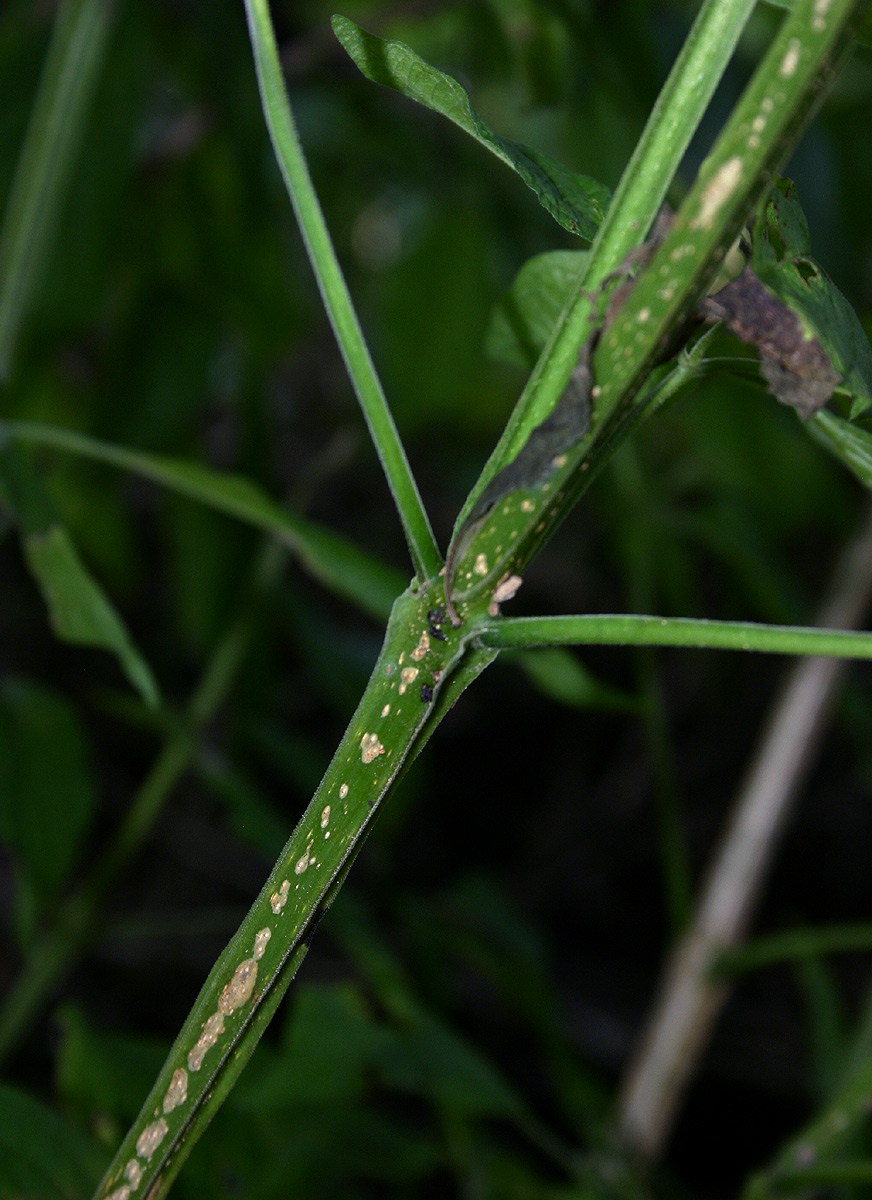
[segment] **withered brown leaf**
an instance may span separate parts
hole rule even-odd
[[[827,403],[841,379],[818,338],[805,336],[801,322],[795,312],[764,286],[757,276],[749,267],[718,292],[705,298],[700,305],[701,316],[709,322],[721,321],[741,340],[757,347],[761,360],[761,370],[777,400],[795,408],[803,419],[807,419]]]

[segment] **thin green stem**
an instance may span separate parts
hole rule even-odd
[[[58,11],[26,134],[14,175],[0,237],[0,380],[5,380],[11,372],[16,343],[34,292],[63,200],[72,162],[100,71],[115,6],[112,0],[64,0]]]
[[[644,615],[615,615],[610,614],[529,618],[503,618],[484,625],[479,634],[482,643],[494,649],[527,648],[561,645],[609,645],[701,648],[843,658],[872,659],[872,634],[830,629],[684,618],[667,618]]]
[[[443,562],[417,487],[362,332],[321,209],[298,136],[284,83],[267,0],[244,0],[264,112],[273,146],[331,324],[366,420],[402,522],[416,574],[422,581],[437,574]]]
[[[210,721],[228,694],[248,649],[256,624],[250,611],[233,622],[217,646],[175,732],[167,742],[135,796],[125,818],[89,874],[72,895],[58,905],[55,921],[38,936],[0,1009],[0,1063],[7,1057],[33,1020],[38,1016],[58,982],[91,938],[103,901],[131,857],[141,848],[174,789],[196,753],[198,732]],[[284,554],[274,541],[264,546],[255,569],[255,606],[261,593],[276,581]]]

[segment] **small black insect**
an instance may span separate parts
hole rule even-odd
[[[444,620],[446,615],[444,607],[440,606],[435,609],[428,611],[427,618],[430,632],[435,639],[442,641],[447,641],[446,635],[442,632],[440,627]]]
[[[421,689],[421,700],[425,703],[431,703],[433,699],[433,690],[431,686],[424,684]]]

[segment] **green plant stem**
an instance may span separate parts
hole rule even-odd
[[[375,815],[452,700],[491,659],[502,632],[486,615],[506,562],[523,566],[577,499],[589,475],[591,446],[616,442],[633,414],[632,402],[663,354],[664,340],[673,336],[713,275],[732,238],[762,194],[770,171],[781,161],[842,58],[849,32],[847,22],[859,9],[858,0],[831,0],[823,30],[813,24],[813,0],[802,0],[785,23],[676,220],[676,226],[637,281],[629,302],[602,340],[593,359],[598,390],[589,434],[571,446],[548,480],[555,488],[540,513],[500,504],[494,524],[471,532],[466,557],[495,552],[487,538],[493,533],[518,539],[502,563],[494,558],[463,604],[460,626],[444,625],[439,638],[432,634],[434,615],[446,599],[443,581],[433,570],[396,600],[379,659],[364,694],[322,782],[246,918],[210,973],[141,1111],[118,1150],[96,1195],[103,1200],[122,1187],[126,1172],[136,1175],[141,1194],[159,1200],[246,1062],[305,953],[316,924],[338,890],[371,827]],[[283,113],[284,143],[296,143],[285,100],[265,0],[246,0],[269,121]],[[750,124],[762,102],[777,94],[776,110],[756,143],[749,144]],[[568,347],[566,372],[551,395],[562,388],[581,337]],[[185,1078],[185,1101],[176,1106],[174,1080]],[[665,277],[654,273],[668,263],[670,291],[664,296]],[[792,41],[798,37],[802,52],[793,64]],[[792,56],[789,79],[783,73],[786,53]],[[839,634],[822,633],[815,649]],[[790,629],[790,649],[796,651],[797,633]],[[699,639],[706,623],[693,622]],[[777,630],[770,635],[770,649],[778,643]],[[680,249],[681,263],[667,257]]]
[[[376,666],[357,709],[317,791],[242,924],[216,964],[193,1007],[142,1110],[115,1155],[96,1195],[107,1198],[123,1186],[124,1171],[135,1173],[144,1194],[155,1200],[164,1195],[188,1154],[243,1068],[305,955],[318,922],[341,885],[379,809],[448,706],[494,656],[490,650],[472,648],[476,625],[462,632],[448,628],[442,639],[432,636],[432,618],[442,590],[439,576],[424,587],[413,585],[396,602]],[[171,1084],[180,1077],[185,1080],[186,1098],[179,1106],[169,1102]],[[239,972],[250,984],[243,991]]]
[[[421,581],[436,575],[443,562],[417,487],[362,332],[308,170],[285,89],[267,0],[244,0],[263,107],[276,157],[281,169],[325,307],[366,420],[402,522],[416,573]]]
[[[229,691],[248,650],[257,623],[248,612],[234,621],[218,644],[174,734],[169,739],[136,794],[124,820],[86,878],[70,897],[58,904],[56,920],[38,936],[0,1009],[0,1064],[8,1057],[32,1021],[38,1016],[58,982],[93,935],[102,902],[133,855],[141,848],[154,826],[156,820],[196,752],[198,732],[213,718]],[[255,568],[255,600],[277,580],[284,554],[275,542],[266,544]]]
[[[684,618],[667,618],[643,615],[606,615],[506,618],[484,625],[479,635],[483,644],[495,649],[528,648],[558,645],[608,645],[698,648],[863,659],[872,659],[872,634],[830,629]]]
[[[593,310],[591,295],[608,274],[618,269],[650,229],[694,134],[721,79],[756,0],[705,0],[659,95],[641,137],[623,174],[591,249],[591,253],[574,297],[566,306],[538,360],[504,432],[457,520],[458,529],[487,481],[517,453],[530,430],[542,420],[553,407],[575,365],[579,349],[590,333]]]
[[[800,0],[783,23],[702,168],[667,235],[653,251],[615,317],[594,346],[589,365],[591,383],[589,412],[582,421],[576,411],[568,420],[576,426],[564,432],[541,476],[532,475],[476,520],[456,528],[452,549],[452,597],[457,618],[463,620],[464,605],[495,589],[506,576],[518,575],[563,519],[639,418],[639,400],[669,350],[690,332],[690,320],[701,295],[712,282],[731,243],[764,194],[772,173],[779,168],[850,51],[852,31],[869,0],[831,0],[823,16],[816,0]],[[478,500],[481,481],[472,495]]]
[[[17,340],[35,290],[65,195],[65,189],[89,105],[98,80],[115,6],[113,0],[64,0],[58,10],[25,137],[14,174],[0,237],[0,381],[7,379],[11,371]]]

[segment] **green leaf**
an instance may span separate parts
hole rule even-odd
[[[807,221],[798,199],[796,187],[792,180],[784,177],[778,177],[754,227],[753,261],[758,272],[785,260],[811,253],[810,235]]]
[[[861,427],[830,412],[823,410],[815,415],[806,427],[813,437],[850,468],[860,481],[868,488],[872,489],[872,433]]]
[[[363,30],[347,18],[337,15],[332,18],[332,27],[339,41],[365,77],[375,82],[394,89],[430,109],[446,117],[516,171],[538,197],[541,204],[561,226],[587,240],[591,240],[603,219],[610,197],[609,189],[594,179],[575,173],[547,155],[498,135],[471,106],[466,92],[456,80],[433,67],[402,42],[382,39]]]
[[[259,1112],[285,1105],[333,1105],[357,1103],[364,1095],[367,1069],[371,1067],[373,1048],[379,1032],[367,1011],[358,989],[354,986],[321,984],[300,986],[285,1036],[286,1048],[256,1078],[241,1082],[235,1102],[240,1108]]]
[[[77,1200],[88,1195],[96,1183],[104,1157],[103,1152],[81,1132],[37,1100],[16,1088],[0,1083],[0,1200]]]
[[[519,666],[540,691],[557,702],[574,708],[629,712],[639,712],[640,704],[636,698],[602,683],[569,651],[561,648],[553,648],[507,655],[507,660]]]
[[[62,526],[54,525],[45,531],[28,533],[22,539],[27,563],[41,590],[47,606],[52,627],[57,637],[70,643],[107,650],[115,654],[128,678],[150,707],[159,706],[159,691],[151,670],[135,646],[119,614],[81,560],[71,538]]]
[[[58,695],[26,680],[5,679],[0,687],[0,838],[13,849],[38,897],[49,898],[63,881],[77,855],[95,803],[85,738],[74,709]]]
[[[142,1094],[160,1068],[167,1051],[167,1044],[159,1038],[145,1038],[111,1032],[92,1026],[78,1007],[67,1004],[55,1017],[61,1033],[57,1057],[56,1083],[60,1099],[91,1117],[99,1116],[104,1120],[113,1119],[128,1122],[134,1118],[140,1106]]]
[[[469,1117],[517,1117],[524,1111],[523,1103],[510,1086],[480,1053],[435,1017],[418,1013],[402,1036],[386,1044],[379,1060],[380,1075],[386,1085],[428,1099],[453,1114],[462,1114]]]
[[[199,464],[166,456],[137,452],[61,428],[22,421],[0,423],[0,431],[11,439],[49,446],[123,468],[273,535],[295,553],[306,570],[327,587],[351,600],[373,616],[384,618],[405,581],[397,574],[340,536],[296,514],[273,499],[249,479],[241,475],[217,471]]]
[[[585,251],[552,250],[533,257],[521,267],[510,287],[495,306],[486,338],[486,350],[493,358],[526,368],[531,369],[550,335],[566,302],[574,292],[581,272],[589,258],[589,253]]]

